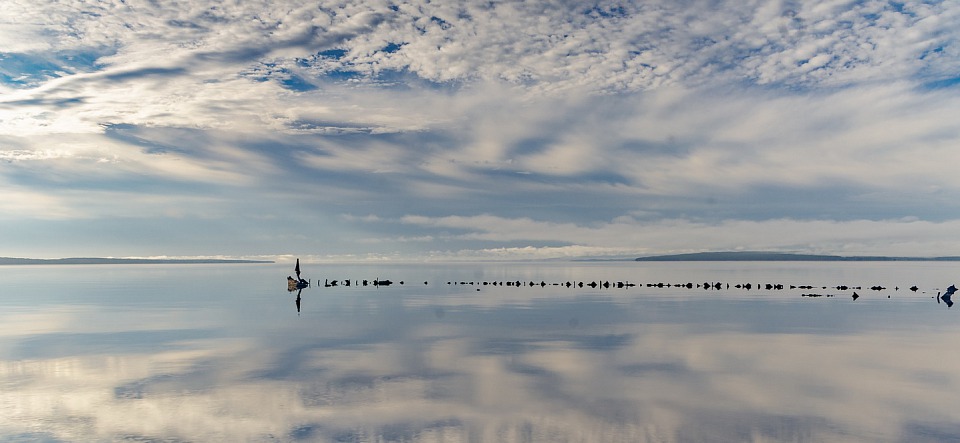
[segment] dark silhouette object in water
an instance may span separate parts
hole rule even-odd
[[[915,285],[909,288],[911,291],[916,292],[919,288]]]
[[[942,296],[939,297],[938,301],[939,303],[939,299],[942,299],[949,309],[953,304],[952,299],[952,295],[958,290],[954,285],[950,285]]]
[[[298,279],[300,280],[295,279],[290,276],[287,277],[288,287],[288,291],[291,292],[308,287],[309,285],[309,281],[302,279]]]
[[[300,263],[298,257],[297,261],[296,259],[295,272],[297,276],[298,284],[298,286],[301,290],[304,286],[305,287],[309,286],[309,281],[301,277]]]
[[[309,281],[301,278],[301,274],[299,258],[298,257],[295,267],[296,279],[290,276],[287,277],[288,285],[288,291],[291,292],[295,290],[305,288],[309,286]]]
[[[302,287],[297,293],[297,297],[295,301],[296,306],[298,314],[298,316],[301,311],[301,297]]]
[[[858,292],[854,292],[852,295],[852,298],[855,302],[860,296],[856,293]]]

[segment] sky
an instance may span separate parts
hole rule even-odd
[[[628,257],[704,251],[754,250],[847,255],[960,256],[960,4],[956,1],[775,1],[771,0],[529,1],[305,1],[5,0],[0,17],[0,256],[47,258],[86,256],[123,257],[204,257],[366,261],[514,260],[589,257]]]

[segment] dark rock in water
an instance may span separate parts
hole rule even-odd
[[[919,288],[915,285],[909,288],[911,291],[916,292]]]
[[[855,300],[856,300],[860,297],[855,291],[852,295],[852,299]]]

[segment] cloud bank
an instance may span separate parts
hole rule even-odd
[[[960,7],[951,2],[820,1],[470,2],[450,6],[427,2],[271,2],[158,4],[119,0],[115,2],[11,2],[0,31],[0,143],[0,227],[18,233],[5,255],[42,256],[87,255],[274,255],[505,258],[648,254],[726,249],[752,249],[904,255],[958,255],[958,176],[954,173],[960,132],[952,116],[960,115]]]

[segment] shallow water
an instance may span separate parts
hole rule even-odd
[[[314,284],[297,295],[285,290],[292,265],[174,265],[0,266],[0,441],[198,441],[473,442],[960,441],[958,316],[935,294],[958,280],[957,263],[905,262],[806,263],[800,262],[608,263],[302,266]],[[575,286],[593,281],[628,282],[638,286],[605,289]],[[355,281],[392,279],[391,287],[358,286]],[[323,280],[351,280],[351,286],[324,287]],[[657,283],[693,283],[693,287],[647,287]],[[702,289],[703,282],[721,283],[721,289]],[[522,281],[523,288],[488,283]],[[761,289],[767,284],[783,284],[785,289]],[[838,285],[862,287],[839,291]],[[752,290],[735,287],[750,282]]]

